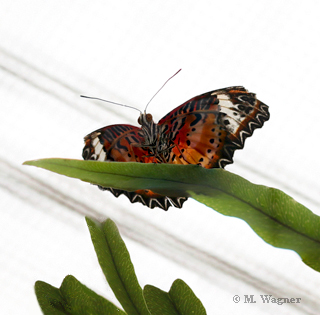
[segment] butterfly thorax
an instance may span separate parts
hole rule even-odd
[[[141,113],[138,122],[141,126],[142,134],[144,141],[140,146],[148,151],[150,156],[155,158],[155,162],[164,163],[167,161],[167,153],[170,146],[166,134],[162,130],[161,126],[160,126],[154,122],[151,114]]]

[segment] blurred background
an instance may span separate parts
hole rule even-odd
[[[102,192],[92,185],[22,164],[26,160],[54,157],[81,159],[84,135],[106,125],[121,123],[137,124],[138,113],[128,108],[80,98],[80,93],[134,106],[142,110],[153,95],[169,77],[182,67],[181,72],[157,95],[148,108],[156,121],[189,98],[208,91],[234,85],[243,85],[270,107],[271,118],[246,141],[245,149],[235,152],[234,163],[225,168],[255,183],[281,189],[319,215],[320,196],[319,173],[319,105],[320,5],[318,1],[203,1],[128,1],[2,0],[0,6],[0,128],[1,139],[0,162],[0,270],[1,314],[41,314],[34,292],[34,281],[42,280],[59,287],[66,274],[72,274],[81,282],[118,305],[100,270],[84,219],[84,214],[100,220],[110,217],[117,223],[129,250],[141,285],[151,284],[168,291],[175,278],[181,278],[190,286],[203,303],[209,314],[318,314],[320,274],[303,264],[296,252],[272,247],[259,238],[244,221],[224,216],[190,199],[182,209],[170,208],[168,212],[130,203],[125,196],[116,198],[108,192]],[[275,297],[301,298],[300,304],[262,304],[259,294],[271,294]],[[257,304],[244,303],[243,295],[255,295]],[[232,299],[237,294],[243,299],[235,304]]]

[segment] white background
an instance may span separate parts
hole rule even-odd
[[[209,314],[318,314],[320,274],[303,264],[296,253],[268,245],[254,233],[246,223],[238,219],[226,217],[190,199],[182,209],[171,209],[167,212],[130,203],[125,197],[116,198],[88,184],[39,169],[20,165],[26,160],[50,157],[81,158],[84,137],[87,133],[106,125],[118,123],[136,123],[138,112],[129,109],[79,98],[81,93],[131,105],[142,109],[167,78],[181,68],[181,72],[153,100],[148,109],[157,121],[168,112],[193,96],[215,89],[242,84],[270,107],[271,118],[262,129],[256,130],[252,138],[247,139],[245,149],[235,153],[234,164],[226,168],[256,183],[280,188],[319,215],[320,200],[319,168],[319,70],[320,6],[318,1],[136,1],[124,0],[116,1],[2,0],[0,6],[0,130],[1,140],[0,163],[0,258],[1,314],[41,314],[33,290],[34,282],[39,279],[59,287],[64,276],[71,274],[103,296],[117,303],[99,268],[84,220],[84,214],[102,220],[108,216],[116,221],[129,249],[141,285],[152,284],[166,291],[177,277],[186,281],[203,303]],[[271,294],[275,297],[302,297],[301,304],[271,305],[261,303],[260,294]],[[245,295],[255,295],[257,303],[248,305],[242,301]],[[237,294],[242,300],[237,304],[231,299]]]

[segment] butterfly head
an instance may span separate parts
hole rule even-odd
[[[138,119],[138,123],[142,126],[153,124],[153,118],[151,114],[146,114],[146,112],[142,113],[140,113],[140,115]]]

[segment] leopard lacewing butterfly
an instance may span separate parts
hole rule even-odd
[[[158,123],[154,122],[151,114],[144,112],[138,118],[139,127],[126,124],[120,124],[107,126],[90,133],[84,138],[85,144],[82,157],[86,160],[151,163],[190,164],[196,164],[208,169],[213,168],[223,168],[228,164],[233,163],[234,150],[243,148],[246,138],[251,136],[256,128],[261,128],[269,118],[268,106],[257,99],[254,93],[250,93],[243,86],[233,86],[208,92],[192,98],[174,109],[162,118]],[[157,207],[166,210],[171,206],[181,208],[187,197],[164,196],[149,190],[139,190],[131,192],[113,188],[98,186],[103,190],[108,190],[117,197],[122,194],[126,195],[132,203],[139,202],[151,208]]]

